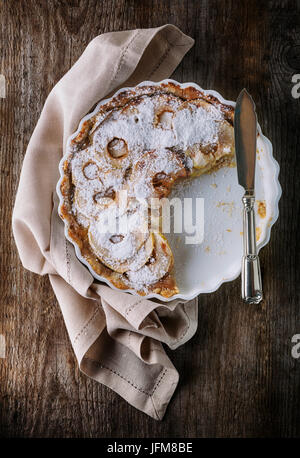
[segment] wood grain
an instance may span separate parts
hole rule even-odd
[[[0,360],[0,436],[5,437],[295,437],[300,435],[300,360],[291,358],[291,337],[300,331],[299,306],[299,236],[299,127],[300,99],[291,98],[292,75],[300,72],[300,7],[297,1],[169,0],[41,1],[25,0],[0,0],[0,73],[6,77],[6,99],[0,99],[1,162],[0,223],[1,290],[0,331],[6,338],[6,357]],[[281,166],[280,179],[284,193],[280,202],[280,217],[273,229],[270,243],[261,252],[266,298],[261,306],[247,306],[240,301],[240,280],[223,285],[215,294],[201,296],[199,303],[199,330],[191,341],[170,355],[181,375],[181,381],[163,421],[157,422],[131,407],[115,393],[81,374],[71,348],[60,311],[47,278],[38,277],[22,268],[11,233],[11,214],[19,176],[26,147],[49,91],[81,54],[89,41],[98,34],[109,31],[158,26],[172,22],[196,40],[195,45],[172,76],[180,81],[195,81],[205,88],[214,88],[228,99],[235,99],[242,88],[246,86],[256,101],[258,116],[264,132],[273,142],[275,155]]]

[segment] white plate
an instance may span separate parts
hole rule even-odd
[[[145,298],[155,298],[165,302],[177,299],[189,300],[203,293],[213,292],[219,288],[223,282],[234,280],[241,273],[242,239],[242,202],[243,188],[238,184],[236,168],[222,168],[215,173],[204,175],[200,177],[178,183],[171,196],[195,198],[204,197],[204,241],[199,245],[191,245],[185,244],[185,234],[168,234],[168,239],[175,258],[175,275],[180,293],[170,298],[165,298],[157,294],[148,294]],[[259,235],[258,244],[258,250],[268,243],[272,226],[278,218],[278,204],[281,194],[281,188],[278,180],[279,166],[272,154],[272,144],[262,133],[259,125],[258,130],[256,173],[256,202],[264,202],[266,214],[263,218],[258,213],[256,204],[256,224]],[[212,90],[205,90],[193,83],[181,84],[173,80],[166,80],[156,83],[147,81],[138,85],[158,85],[164,82],[172,82],[183,87],[192,86],[206,94],[212,95],[224,103],[234,107],[235,103],[224,99],[220,94]],[[68,235],[68,228],[65,224],[65,236],[74,245],[76,254],[80,261],[86,265],[95,279],[106,283],[114,289],[118,289],[104,278],[96,274],[88,263],[81,255],[79,247]],[[77,130],[68,140],[67,146],[80,130],[83,122],[98,112],[100,105],[107,103],[109,98],[100,102],[92,113],[85,116],[81,121]],[[63,164],[66,159],[66,154],[62,159],[59,166],[61,177],[57,185],[57,192],[61,205],[63,200],[60,190],[60,185],[63,174]],[[131,88],[121,88],[114,96]],[[135,290],[121,290],[136,295]]]

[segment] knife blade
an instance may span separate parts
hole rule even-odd
[[[256,235],[254,206],[255,202],[255,174],[256,152],[257,124],[255,105],[249,93],[244,88],[239,95],[236,104],[234,118],[235,147],[237,167],[238,181],[245,191],[242,201],[244,206],[243,215],[243,245],[244,253],[242,257],[242,268],[241,272],[242,280],[242,297],[245,302],[258,304],[263,299],[260,264],[256,246]]]
[[[255,105],[252,98],[244,88],[239,95],[236,104],[234,120],[236,155],[237,162],[238,180],[239,184],[244,187],[245,190],[254,191],[255,179],[256,146],[257,126],[257,120],[255,110]]]

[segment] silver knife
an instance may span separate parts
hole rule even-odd
[[[255,201],[255,174],[256,152],[257,124],[257,120],[255,110],[255,105],[251,97],[244,88],[239,95],[236,103],[234,119],[235,146],[238,177],[238,181],[245,191],[242,201],[244,206],[243,215],[243,249],[244,251],[242,259],[242,297],[245,302],[257,304],[263,299],[260,264],[256,246],[256,235],[254,205]]]

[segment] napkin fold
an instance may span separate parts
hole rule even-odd
[[[67,139],[76,129],[81,118],[100,100],[123,86],[133,86],[144,80],[159,81],[170,76],[195,41],[170,24],[157,28],[107,33],[99,36],[91,41],[79,59],[50,92],[28,146],[24,160],[13,213],[13,233],[22,263],[25,268],[42,275],[47,274],[57,298],[80,369],[88,376],[111,388],[134,406],[156,419],[161,420],[178,382],[178,373],[165,352],[162,343],[174,349],[192,337],[197,327],[197,299],[187,302],[176,300],[166,303],[142,298],[112,289],[95,281],[89,271],[77,258],[73,247],[64,237],[64,224],[58,215],[58,199],[55,189],[59,177],[58,164],[64,152]]]

